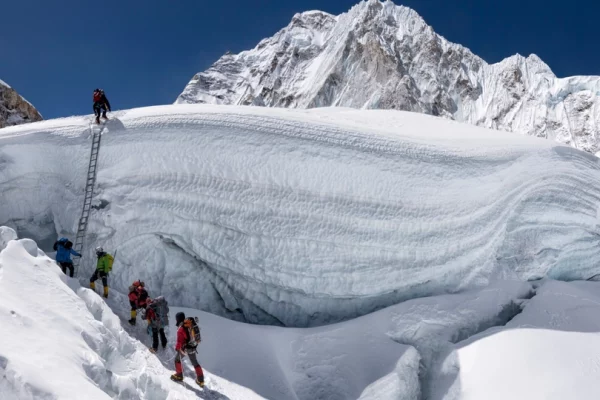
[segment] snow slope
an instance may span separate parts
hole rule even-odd
[[[494,325],[503,323],[518,310],[521,301],[530,295],[530,286],[524,283],[513,281],[497,283],[487,290],[408,301],[353,320],[322,327],[298,329],[244,325],[209,314],[187,309],[182,310],[188,315],[198,315],[201,323],[204,343],[200,351],[202,361],[211,371],[229,380],[250,388],[268,399],[342,400],[347,399],[418,399],[422,391],[420,376],[422,365],[435,365],[437,352],[455,338],[468,335]],[[428,321],[432,324],[425,327],[422,321]]]
[[[468,291],[464,293],[411,300],[350,321],[314,328],[286,328],[251,325],[225,319],[205,312],[185,308],[171,307],[171,316],[182,310],[188,316],[198,316],[203,339],[199,349],[199,360],[204,367],[228,380],[247,387],[268,399],[380,399],[421,399],[436,382],[436,366],[455,342],[497,325],[503,325],[521,311],[522,307],[534,293],[531,284],[517,281],[503,281],[494,283],[485,289]],[[106,302],[123,321],[129,319],[129,304],[126,296],[113,293]],[[126,324],[127,331],[150,346],[150,340],[145,331],[145,324],[139,323],[134,328]],[[168,348],[157,353],[163,364],[171,365],[175,353]],[[175,342],[175,331],[170,325],[167,334],[171,343]],[[152,286],[146,285],[151,297],[158,295]],[[213,388],[220,387],[211,377],[207,383]]]
[[[597,317],[600,310],[600,284],[588,282],[567,283],[551,281],[545,283],[537,290],[537,294],[527,305],[524,310],[505,326],[491,329],[457,344],[456,366],[461,372],[450,377],[451,385],[439,391],[434,399],[450,400],[455,399],[465,400],[478,399],[502,400],[507,398],[535,400],[548,400],[571,399],[590,400],[598,398],[600,391],[598,376],[600,360],[600,323]]]
[[[16,240],[15,232],[2,227],[0,231],[0,357],[0,396],[3,400],[52,399],[144,399],[148,400],[214,398],[211,390],[191,390],[170,381],[171,367],[167,369],[138,341],[132,338],[123,330],[119,319],[96,294],[64,276],[55,262],[38,249],[36,243],[29,239]],[[209,388],[214,380],[226,397],[218,398],[243,399],[259,398],[251,392],[217,377],[209,376]]]
[[[589,154],[544,140],[497,132],[414,113],[341,109],[296,110],[198,105],[177,105],[136,109],[115,114],[104,130],[94,211],[91,218],[81,279],[84,284],[94,267],[93,247],[100,245],[118,254],[110,286],[123,292],[133,279],[141,278],[175,304],[203,310],[233,319],[258,323],[301,327],[319,325],[354,318],[413,297],[452,292],[485,286],[499,279],[532,279],[547,276],[558,279],[586,278],[598,272],[600,230],[597,226],[600,189],[598,160]],[[58,234],[73,236],[80,210],[90,143],[89,118],[73,117],[2,129],[0,137],[0,223],[14,227],[48,249]]]
[[[120,322],[129,318],[127,296],[113,292],[107,301],[62,275],[57,266],[29,239],[17,240],[15,232],[2,226],[0,230],[0,289],[3,297],[0,306],[0,394],[1,399],[183,399],[187,398],[224,399],[339,400],[352,399],[451,400],[488,399],[545,400],[575,398],[582,400],[595,399],[600,389],[596,374],[600,351],[600,325],[596,317],[600,307],[600,284],[588,282],[568,283],[544,280],[533,284],[516,281],[498,281],[485,288],[457,294],[415,299],[348,321],[323,327],[299,329],[248,325],[191,309],[171,308],[171,315],[183,310],[188,316],[199,316],[203,340],[199,348],[199,359],[207,374],[207,388],[201,390],[174,384],[167,379],[174,354],[175,329],[168,328],[170,347],[152,356],[143,344],[127,335],[131,332],[149,345],[143,323],[123,328]],[[226,380],[210,374],[207,370],[223,376]],[[192,379],[187,365],[187,382]]]
[[[177,99],[176,103],[203,103],[304,108],[330,106],[406,110],[441,116],[481,126],[549,138],[592,153],[600,152],[600,76],[578,76],[558,79],[539,57],[515,55],[495,64],[489,64],[463,46],[449,42],[438,34],[412,9],[394,5],[391,1],[367,0],[359,3],[346,13],[336,16],[315,10],[295,15],[289,25],[271,37],[263,40],[253,49],[236,54],[226,54],[205,71],[195,75]]]

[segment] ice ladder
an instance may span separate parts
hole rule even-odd
[[[102,133],[104,130],[104,123],[99,130],[95,131],[92,124],[90,127],[90,131],[92,135],[92,143],[86,181],[84,201],[81,215],[78,226],[74,247],[75,251],[82,254],[83,247],[88,225],[92,203],[93,194],[97,173],[97,165],[100,149]],[[81,258],[74,258],[74,276],[78,277],[79,267],[81,262]]]

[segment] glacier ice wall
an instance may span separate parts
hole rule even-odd
[[[110,283],[123,292],[133,279],[145,279],[153,296],[161,292],[174,305],[198,308],[237,320],[289,326],[312,326],[359,316],[408,298],[483,286],[499,278],[533,279],[546,276],[562,279],[577,279],[597,273],[600,231],[597,226],[600,188],[598,159],[589,154],[544,140],[488,130],[415,113],[337,109],[292,110],[245,107],[178,105],[129,110],[116,115],[104,131],[96,195],[81,277],[84,282],[94,269],[93,247],[100,245],[118,253]],[[0,224],[34,231],[38,224],[46,232],[73,235],[81,207],[90,141],[88,119],[76,117],[0,129]]]

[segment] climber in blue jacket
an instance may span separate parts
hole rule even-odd
[[[81,254],[72,249],[73,243],[66,238],[63,237],[54,243],[54,250],[57,251],[56,256],[56,260],[59,264],[62,270],[65,275],[68,268],[69,272],[69,276],[73,277],[74,272],[74,268],[73,263],[71,259],[71,255],[81,257]]]

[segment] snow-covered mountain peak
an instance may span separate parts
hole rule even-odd
[[[548,81],[556,79],[555,75],[547,64],[542,61],[537,55],[532,54],[527,57],[525,57],[520,54],[516,54],[490,66],[494,68],[500,73],[515,72],[521,76],[526,76],[529,82],[533,83],[544,79]],[[517,77],[511,81],[511,83],[520,81],[520,77]]]
[[[554,75],[554,74],[548,65],[540,58],[535,54],[530,54],[526,59],[530,67],[531,68],[540,73],[548,73]]]
[[[395,5],[392,1],[367,0],[360,3],[351,8],[347,13],[342,14],[336,18],[338,22],[336,29],[340,32],[352,33],[357,39],[368,32],[374,35],[381,37],[392,34],[392,36],[415,35],[426,31],[433,34],[433,29],[425,22],[421,16],[412,9],[404,6]]]
[[[333,15],[317,11],[310,11],[308,12],[295,14],[290,24],[276,35],[276,39],[283,39],[283,45],[281,50],[285,51],[285,47],[290,46],[309,46],[313,45],[320,46],[323,44],[323,36],[327,34],[331,30],[337,20]],[[263,46],[266,44],[263,40]]]
[[[325,27],[328,23],[332,23],[336,21],[336,16],[328,13],[316,10],[306,11],[307,12],[298,13],[293,16],[292,20],[288,26],[288,28],[299,26],[319,30]]]
[[[271,37],[261,41],[256,48],[234,55],[225,55],[206,71],[194,76],[175,103],[204,103],[303,108],[335,106],[405,110],[435,115],[486,127],[548,138],[594,153],[600,151],[600,127],[596,121],[600,121],[600,77],[557,78],[548,66],[535,54],[524,57],[517,54],[494,64],[489,64],[465,47],[450,42],[435,32],[416,11],[389,1],[370,0],[361,2],[337,17],[318,11],[295,14],[290,24]]]

